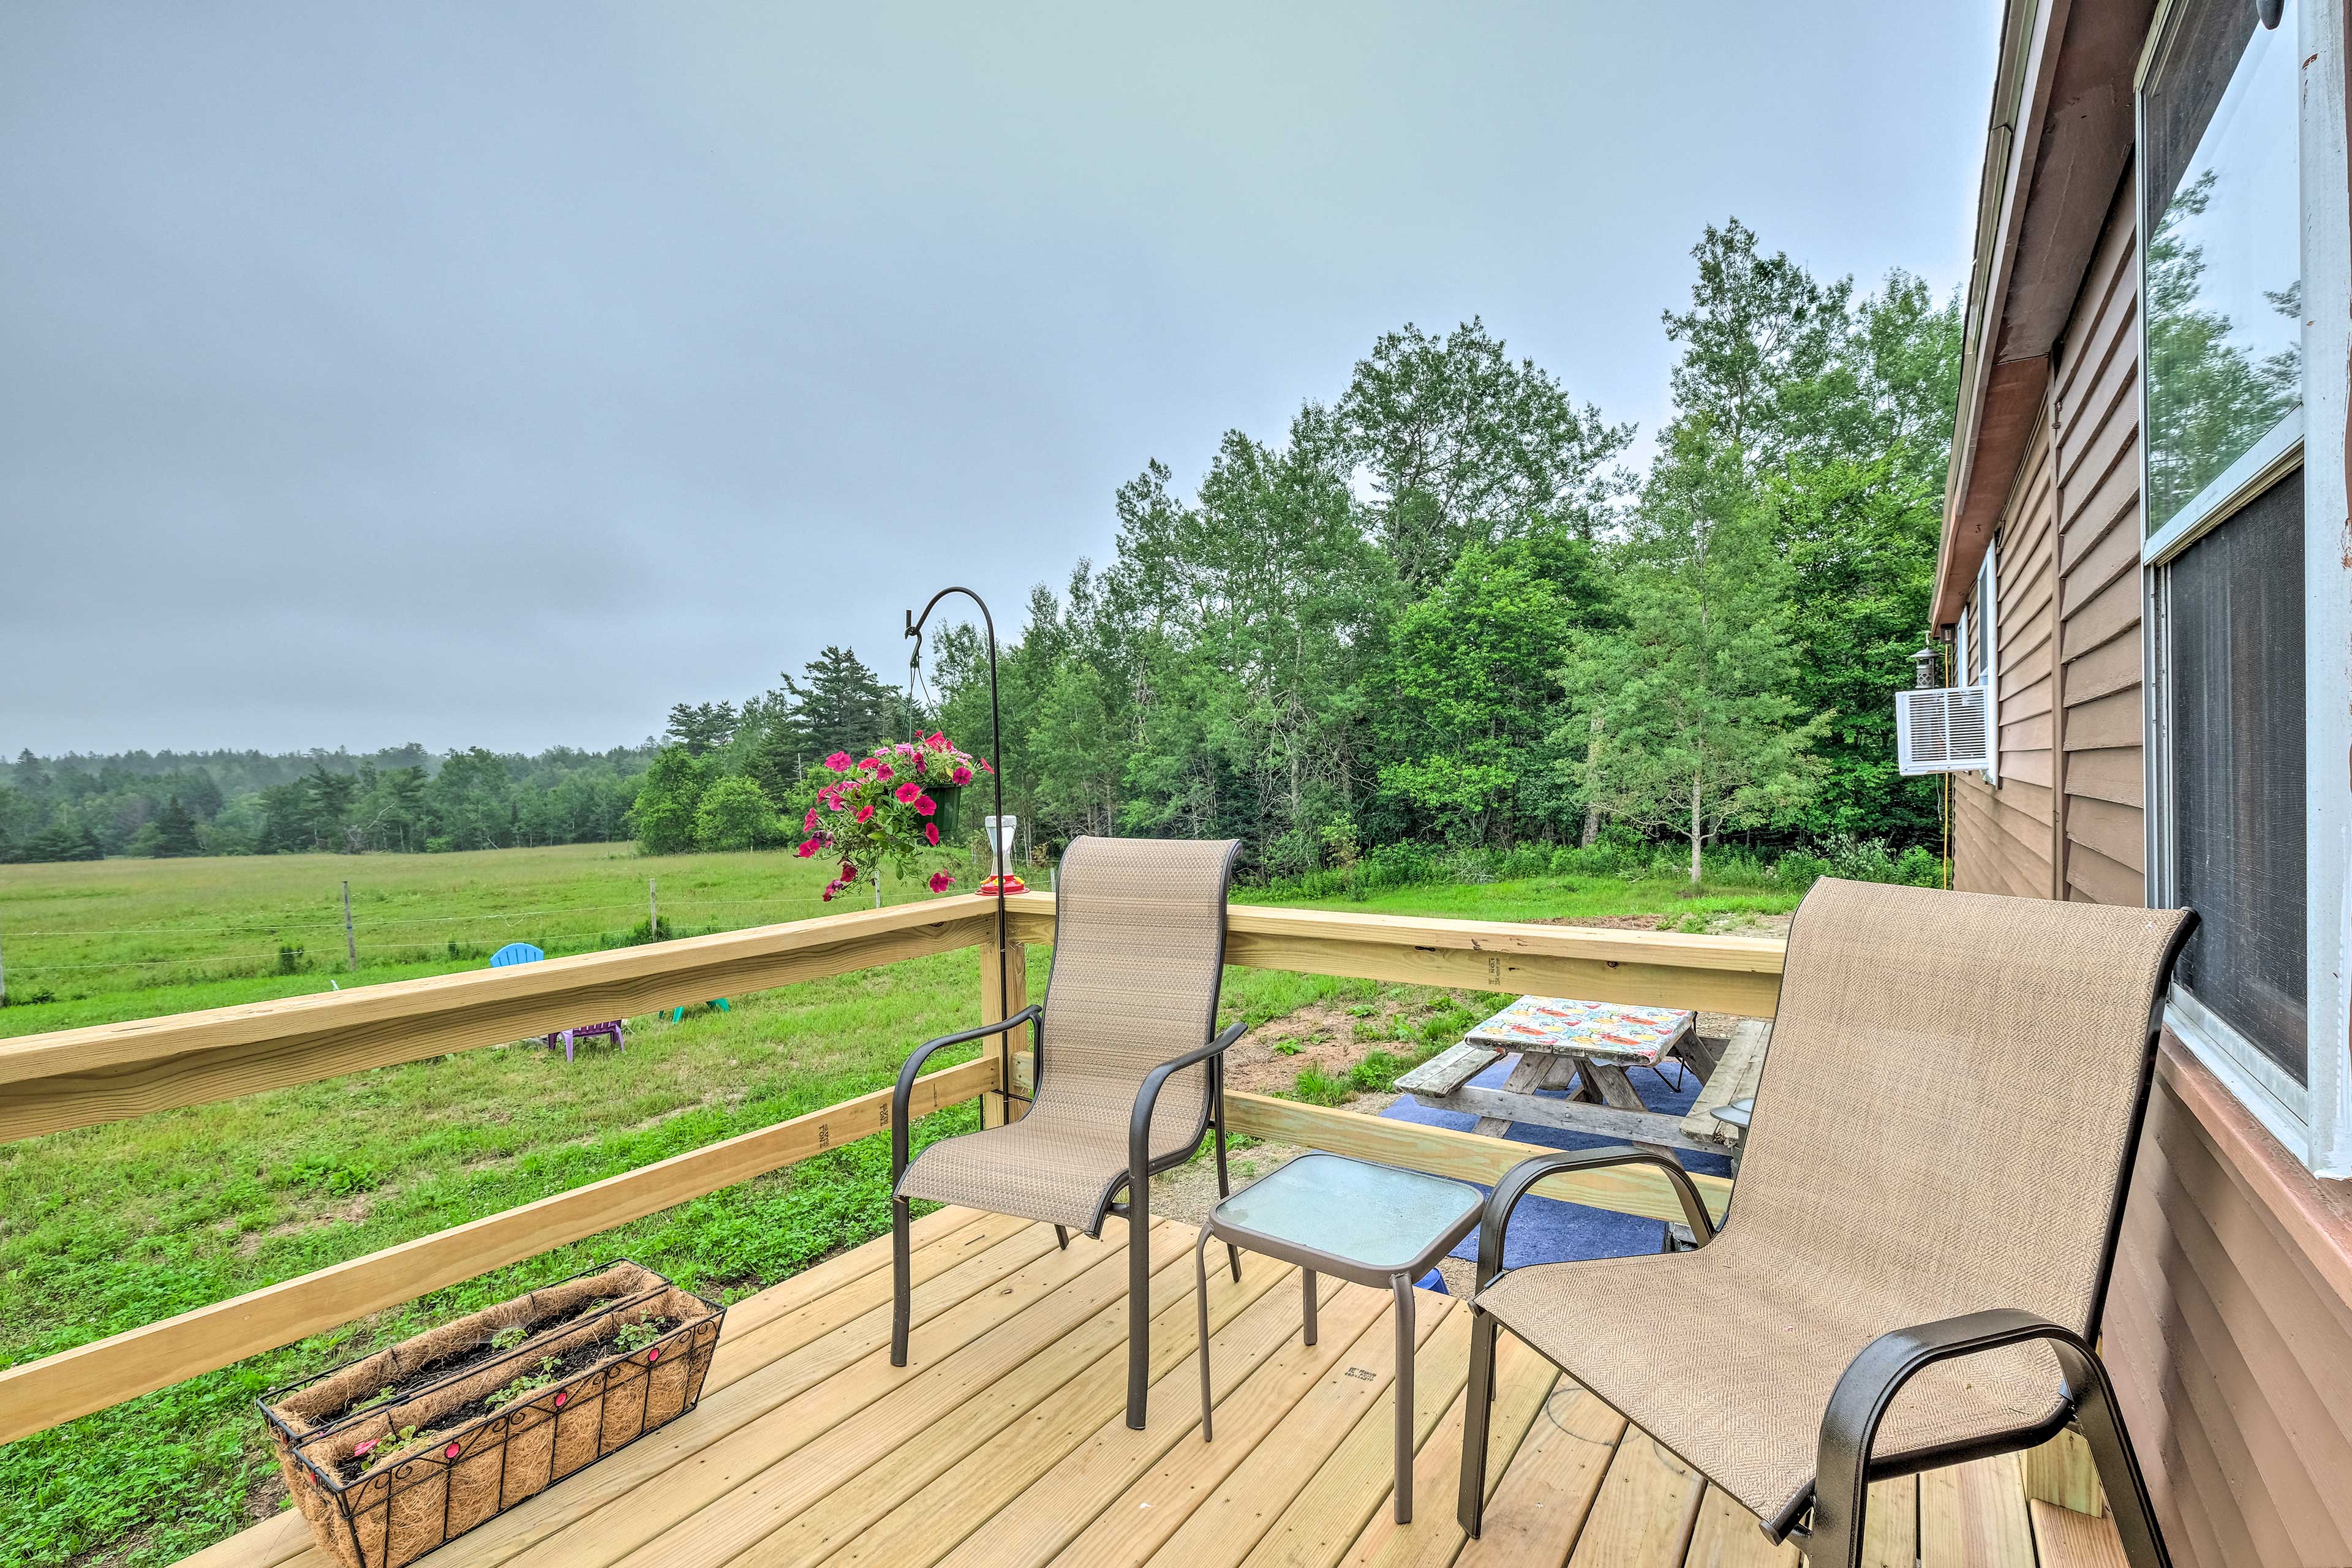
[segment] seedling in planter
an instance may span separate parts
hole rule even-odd
[[[614,1342],[622,1354],[633,1353],[655,1344],[668,1330],[669,1320],[663,1318],[649,1318],[623,1326],[615,1335]]]
[[[527,1325],[518,1323],[499,1331],[493,1334],[488,1342],[490,1348],[496,1351],[508,1350],[521,1343],[528,1336]]]
[[[486,1396],[484,1403],[491,1408],[499,1408],[554,1382],[561,1366],[560,1359],[551,1355],[541,1359],[536,1372],[523,1373],[504,1387]]]

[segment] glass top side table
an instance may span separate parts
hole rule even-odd
[[[1414,1320],[1414,1282],[1477,1226],[1486,1200],[1483,1191],[1470,1184],[1318,1152],[1300,1156],[1215,1205],[1195,1248],[1202,1440],[1213,1441],[1205,1249],[1213,1238],[1294,1264],[1303,1271],[1305,1344],[1317,1342],[1316,1295],[1318,1272],[1393,1293],[1396,1304],[1395,1444],[1394,1517],[1402,1524],[1412,1519]]]

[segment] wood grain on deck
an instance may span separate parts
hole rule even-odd
[[[1417,1320],[1415,1521],[1391,1520],[1392,1307],[1385,1294],[1325,1280],[1319,1345],[1299,1343],[1297,1283],[1289,1267],[1245,1254],[1241,1283],[1219,1268],[1209,1277],[1217,1440],[1199,1440],[1191,1229],[1163,1221],[1152,1227],[1152,1405],[1146,1432],[1125,1427],[1126,1261],[1123,1232],[1055,1249],[1050,1228],[950,1208],[918,1222],[910,1365],[888,1366],[889,1272],[887,1239],[864,1246],[734,1306],[698,1409],[426,1557],[427,1568],[644,1568],[677,1563],[773,1568],[1166,1563],[1180,1568],[1335,1568],[1342,1563],[1472,1568],[1793,1568],[1794,1547],[1771,1548],[1744,1509],[1508,1335],[1498,1364],[1485,1538],[1466,1542],[1453,1516],[1466,1371],[1467,1312],[1445,1297],[1424,1297]],[[2106,1521],[2029,1510],[2013,1458],[1874,1488],[1872,1541],[1892,1561],[1916,1548],[1927,1568],[2083,1568],[2119,1562]],[[290,1513],[207,1550],[183,1568],[335,1568]]]

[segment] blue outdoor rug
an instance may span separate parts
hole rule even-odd
[[[1531,1195],[1522,1200],[1513,1215],[1507,1237],[1505,1265],[1512,1268],[1536,1263],[1656,1253],[1662,1248],[1664,1223]],[[1686,1114],[1698,1095],[1700,1082],[1686,1068],[1680,1070],[1681,1089],[1674,1088],[1676,1072],[1670,1067],[1663,1079],[1646,1068],[1635,1069],[1628,1077],[1647,1109],[1662,1113]],[[1621,1140],[1515,1122],[1506,1135],[1518,1141],[1560,1150],[1607,1146]],[[1381,1115],[1423,1124],[1470,1131],[1478,1119],[1470,1114],[1429,1109],[1408,1094]],[[1691,1171],[1729,1176],[1731,1164],[1727,1157],[1692,1153],[1682,1156]],[[1500,1089],[1517,1058],[1507,1055],[1472,1081],[1477,1087]],[[1480,1237],[1475,1229],[1452,1255],[1475,1262]],[[1444,1289],[1434,1269],[1422,1282],[1426,1289]],[[1566,1099],[1566,1090],[1542,1090],[1543,1098]]]

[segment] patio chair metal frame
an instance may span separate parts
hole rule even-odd
[[[1993,1308],[1888,1331],[1864,1346],[1845,1367],[1822,1414],[1813,1483],[1759,1527],[1774,1545],[1795,1539],[1813,1568],[1861,1568],[1868,1486],[1871,1482],[2037,1447],[2075,1424],[2088,1442],[2127,1561],[2139,1568],[2171,1568],[2142,1471],[2116,1407],[2114,1388],[2095,1348],[2075,1331],[2029,1310]],[[2048,1344],[2059,1363],[2065,1396],[2053,1417],[1976,1441],[1916,1450],[1888,1460],[1873,1458],[1874,1440],[1896,1395],[1914,1376],[1937,1363],[2037,1341]],[[1621,1146],[1537,1155],[1512,1167],[1496,1187],[1482,1215],[1477,1278],[1480,1295],[1503,1274],[1504,1244],[1511,1212],[1537,1182],[1556,1173],[1647,1163],[1666,1174],[1700,1249],[1718,1234],[1695,1185],[1679,1163],[1657,1152]],[[2094,1329],[2102,1320],[2152,1085],[2170,977],[2198,921],[2190,910],[2172,936],[2159,965],[2121,1169],[2114,1188],[2088,1319]],[[1504,1325],[1473,1298],[1466,1416],[1456,1517],[1471,1538],[1480,1535],[1497,1334]],[[1703,1476],[1706,1468],[1677,1454]]]
[[[1202,1136],[1213,1134],[1219,1197],[1231,1195],[1222,1055],[1247,1030],[1244,1020],[1213,1035],[1203,1045],[1153,1066],[1141,1081],[1129,1115],[1126,1179],[1107,1184],[1084,1234],[1098,1238],[1106,1216],[1121,1216],[1129,1225],[1129,1355],[1127,1424],[1132,1429],[1144,1429],[1149,1386],[1150,1253],[1148,1240],[1150,1178],[1187,1163],[1197,1154]],[[911,1314],[911,1200],[898,1190],[910,1163],[908,1113],[913,1086],[927,1060],[940,1049],[1006,1034],[1025,1023],[1030,1027],[1033,1068],[1029,1096],[1020,1096],[1004,1084],[1005,1098],[1034,1105],[1046,1089],[1045,1024],[1053,993],[1049,970],[1046,997],[1005,1019],[928,1040],[906,1058],[894,1089],[891,1120],[892,1230],[894,1282],[891,1365],[906,1366]],[[1152,1122],[1161,1091],[1173,1074],[1196,1067],[1205,1068],[1206,1082],[1200,1121],[1174,1149],[1157,1156],[1150,1154]],[[1222,977],[1226,936],[1221,921],[1216,938],[1214,975]],[[1057,899],[1054,950],[1059,961],[1062,910]],[[1229,1265],[1235,1281],[1240,1278],[1239,1251],[1228,1246]],[[1066,1250],[1069,1229],[1056,1223],[1057,1242]],[[1229,850],[1224,868],[1228,889],[1234,851]],[[1213,1023],[1217,1000],[1213,996],[1207,1016]]]

